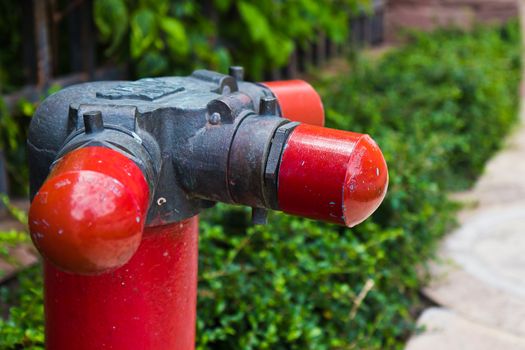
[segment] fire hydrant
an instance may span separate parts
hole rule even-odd
[[[31,238],[44,258],[46,347],[51,350],[74,349],[153,349],[190,350],[194,348],[196,315],[198,213],[220,201],[253,207],[253,222],[263,223],[268,209],[349,226],[359,224],[375,211],[385,196],[388,180],[387,166],[379,148],[368,135],[323,128],[324,114],[320,98],[310,85],[298,80],[267,83],[244,82],[242,67],[232,67],[228,75],[200,69],[189,76],[143,79],[133,82],[92,82],[67,88],[47,98],[38,108],[30,126],[29,149],[32,202],[29,215]]]

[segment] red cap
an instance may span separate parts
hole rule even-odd
[[[324,126],[324,108],[320,97],[313,87],[303,80],[287,80],[283,81],[264,82],[262,84],[269,88],[278,100],[284,118],[299,122],[320,126]]]
[[[86,147],[69,152],[55,166],[44,184],[34,198],[29,211],[29,224],[32,240],[42,255],[62,270],[79,274],[92,274],[104,272],[120,267],[130,259],[137,249],[140,243],[148,206],[149,188],[142,172],[136,164],[123,154],[104,147]]]
[[[285,147],[281,160],[278,178],[278,201],[280,209],[287,213],[345,225],[351,227],[360,223],[370,216],[380,205],[386,194],[388,183],[388,169],[381,151],[375,142],[367,135],[301,124],[291,134]]]

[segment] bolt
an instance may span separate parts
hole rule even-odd
[[[213,113],[207,117],[207,120],[210,124],[215,125],[219,124],[221,121],[221,116],[219,113],[215,112]]]
[[[229,75],[233,77],[238,81],[243,81],[244,77],[244,68],[241,66],[232,66],[230,67],[229,68]]]
[[[276,115],[277,103],[277,101],[275,97],[262,97],[260,101],[259,115]]]
[[[103,130],[104,129],[104,125],[101,112],[99,111],[90,111],[83,114],[83,118],[85,130],[86,134],[89,134],[99,132]]]
[[[252,210],[252,223],[255,225],[265,225],[267,224],[267,220],[268,212],[266,209],[262,208],[253,207]]]

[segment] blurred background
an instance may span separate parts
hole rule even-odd
[[[30,120],[40,101],[53,92],[73,84],[95,80],[118,80],[167,75],[186,75],[198,67],[225,72],[230,65],[244,65],[248,80],[258,81],[295,78],[307,79],[319,90],[325,104],[327,126],[371,134],[383,150],[390,169],[390,190],[384,203],[374,216],[353,230],[272,213],[268,226],[252,226],[246,210],[221,204],[203,215],[200,237],[198,328],[197,349],[403,349],[410,337],[421,329],[416,322],[423,311],[437,302],[422,291],[431,279],[429,265],[443,236],[458,226],[457,211],[466,205],[448,194],[467,191],[482,173],[489,158],[504,144],[507,133],[518,128],[522,45],[519,22],[519,0],[337,0],[331,1],[223,0],[68,0],[0,0],[0,188],[2,203],[0,219],[0,349],[43,349],[43,319],[40,265],[27,236],[28,176],[25,141]]]

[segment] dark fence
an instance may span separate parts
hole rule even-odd
[[[20,61],[24,66],[25,85],[19,90],[3,97],[8,109],[12,110],[18,101],[23,98],[29,101],[38,101],[44,91],[52,85],[66,86],[90,80],[98,80],[121,79],[126,77],[125,68],[105,65],[97,65],[98,49],[96,43],[96,29],[93,22],[92,10],[93,6],[92,0],[73,0],[59,6],[58,0],[21,0],[23,14],[20,28],[12,28],[21,32],[22,54]]]

